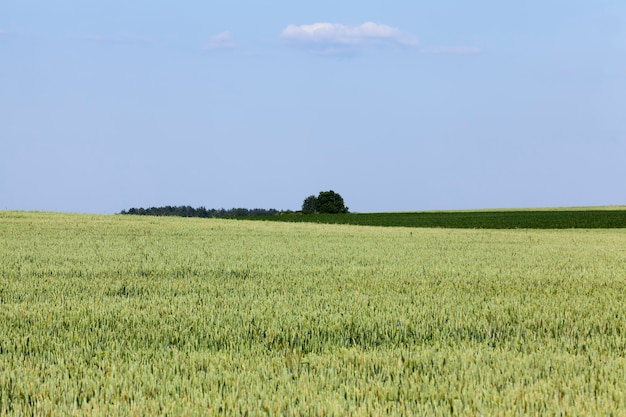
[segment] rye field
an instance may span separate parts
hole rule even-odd
[[[0,416],[258,415],[365,416],[393,415],[472,416],[575,416],[624,415],[626,408],[626,230],[618,229],[511,230],[389,227],[128,216],[102,216],[0,211]]]

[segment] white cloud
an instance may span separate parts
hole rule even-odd
[[[432,47],[426,48],[422,50],[423,53],[434,54],[455,54],[459,55],[466,54],[476,54],[481,52],[481,49],[477,47],[467,46],[436,46]]]
[[[224,31],[209,38],[209,40],[203,49],[208,50],[225,49],[232,48],[236,47],[236,43],[232,39],[232,34],[228,31]]]
[[[418,43],[417,38],[404,33],[393,27],[372,22],[367,22],[357,26],[352,26],[333,23],[316,23],[308,25],[289,25],[281,32],[281,38],[295,45],[303,46],[308,49],[327,51],[345,51],[366,45],[377,45],[414,46]]]
[[[143,44],[152,43],[153,40],[150,38],[131,34],[127,33],[119,33],[121,34],[109,35],[90,34],[82,37],[83,39],[94,42],[116,43],[139,44]]]

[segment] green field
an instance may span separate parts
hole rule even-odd
[[[449,228],[494,229],[567,229],[574,228],[585,229],[626,228],[626,208],[621,206],[608,207],[511,210],[482,210],[379,213],[319,214],[312,214],[302,215],[297,213],[258,217],[254,220],[293,222],[307,222],[333,224],[343,224],[394,227]]]
[[[161,217],[76,215],[0,211],[0,415],[120,415],[582,415],[623,415],[626,405],[626,231],[619,229],[508,230],[382,227]]]

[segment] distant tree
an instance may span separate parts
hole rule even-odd
[[[318,213],[348,213],[348,207],[345,206],[343,198],[337,193],[331,190],[328,191],[320,192],[317,198],[317,202],[316,206]]]
[[[311,195],[304,200],[302,207],[302,214],[323,213],[335,214],[342,213],[348,213],[348,207],[345,206],[343,198],[337,193],[331,190],[320,192],[318,196]]]
[[[309,195],[304,201],[302,205],[302,213],[305,214],[312,214],[316,212],[317,210],[317,198],[313,195]]]

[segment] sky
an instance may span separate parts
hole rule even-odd
[[[307,196],[331,189],[341,194],[352,212],[362,212],[614,205],[626,205],[626,4],[623,0],[433,1],[403,0],[230,1],[7,0],[0,2],[0,209],[101,213],[116,213],[132,207],[175,205],[214,208],[268,208],[298,210]]]

